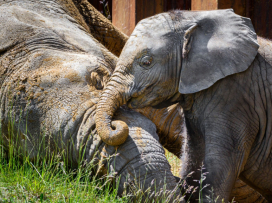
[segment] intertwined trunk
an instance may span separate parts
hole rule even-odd
[[[119,82],[117,82],[121,79],[117,76],[113,76],[110,81],[105,88],[103,92],[97,107],[96,121],[96,125],[98,133],[104,142],[107,144],[116,146],[121,144],[125,142],[129,133],[128,129],[127,124],[121,121],[112,121],[114,114],[120,106],[126,103],[128,97],[125,90],[127,88]]]

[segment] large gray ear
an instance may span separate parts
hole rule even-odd
[[[180,21],[187,22],[184,34],[183,51],[182,55],[183,59],[180,77],[179,90],[180,93],[185,94],[194,93],[210,87],[217,81],[229,75],[245,71],[250,65],[256,56],[259,46],[257,40],[257,36],[251,23],[250,19],[244,18],[236,14],[231,9],[227,10],[206,11],[192,12],[183,12]]]

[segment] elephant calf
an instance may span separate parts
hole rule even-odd
[[[190,135],[188,135],[185,125],[184,114],[183,110],[180,104],[176,103],[166,108],[159,109],[155,109],[150,107],[146,107],[141,109],[136,109],[136,111],[144,115],[152,121],[156,125],[160,143],[169,151],[181,159],[181,166],[188,165],[192,160],[188,159],[187,153],[188,151],[188,139],[190,139]],[[233,199],[234,201],[240,203],[268,203],[263,196],[244,182],[239,179],[237,179],[231,193],[229,200],[231,203]]]
[[[167,106],[178,101],[183,109],[188,133],[186,149],[182,155],[188,162],[182,166],[182,174],[184,178],[190,171],[197,171],[203,163],[205,168],[204,172],[209,172],[203,184],[209,184],[208,188],[202,191],[204,202],[208,202],[209,188],[214,190],[214,196],[220,196],[220,199],[229,199],[236,180],[240,179],[263,195],[267,201],[272,202],[272,123],[271,119],[272,105],[272,82],[271,78],[272,70],[272,42],[259,37],[258,39],[250,20],[235,14],[231,9],[227,10],[205,11],[174,11],[157,15],[143,20],[138,24],[127,42],[118,60],[117,66],[112,76],[104,89],[98,105],[96,121],[98,132],[104,142],[115,145],[120,145],[126,136],[125,128],[114,132],[111,128],[111,119],[118,107],[126,103],[131,108],[141,108],[149,106]],[[189,184],[196,185],[195,179],[200,179],[200,171],[188,179]],[[194,200],[198,199],[198,195],[193,197]]]
[[[7,150],[11,142],[15,145],[19,152],[34,159],[38,156],[46,156],[47,152],[65,151],[72,168],[78,164],[83,155],[83,161],[90,162],[93,158],[98,165],[97,172],[101,175],[108,173],[116,173],[120,179],[118,194],[122,194],[127,186],[136,186],[145,190],[150,187],[152,193],[165,189],[171,192],[172,196],[181,194],[176,188],[176,181],[170,170],[170,166],[164,154],[164,150],[160,144],[155,125],[145,117],[138,113],[130,110],[119,109],[115,118],[127,123],[129,131],[128,138],[123,145],[115,147],[105,144],[97,134],[94,120],[98,99],[103,88],[114,68],[117,58],[111,53],[89,33],[88,26],[81,16],[73,2],[69,0],[33,1],[26,0],[10,1],[0,1],[0,95],[0,113],[3,143]],[[12,141],[11,134],[17,135],[17,139]],[[13,125],[14,132],[9,131],[9,125]],[[85,153],[81,154],[83,146]]]

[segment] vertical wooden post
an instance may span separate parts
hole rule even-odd
[[[123,32],[128,35],[130,35],[132,32],[136,24],[136,0],[112,0],[112,23],[117,27]]]
[[[240,15],[245,16],[246,16],[246,0],[200,0],[191,0],[191,9],[194,10],[211,10],[222,9],[226,9],[230,8],[234,9],[234,12]]]
[[[174,9],[182,9],[186,10],[190,9],[191,4],[191,0],[112,0],[112,20],[113,24],[117,27],[123,32],[129,36],[138,22],[143,19],[159,13]]]
[[[218,0],[191,0],[191,10],[214,10],[218,9]]]
[[[152,16],[159,13],[164,12],[164,0],[136,0],[136,24],[141,20],[148,17]]]

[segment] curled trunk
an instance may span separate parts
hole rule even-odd
[[[122,121],[112,121],[113,116],[117,109],[125,103],[124,88],[119,84],[120,88],[116,88],[116,85],[118,85],[115,80],[115,77],[112,77],[110,82],[107,85],[103,92],[97,107],[96,121],[96,125],[98,133],[102,139],[106,144],[115,146],[120,145],[126,141],[129,132],[128,127],[126,123]]]
[[[114,158],[109,159],[104,165],[109,166],[106,171],[111,174],[113,173],[117,173],[120,179],[116,179],[119,183],[118,191],[119,195],[126,194],[132,194],[135,199],[139,198],[139,194],[148,199],[155,198],[158,200],[163,200],[162,202],[168,198],[169,202],[172,198],[172,200],[181,195],[176,182],[175,178],[171,172],[171,168],[164,154],[164,149],[159,143],[155,125],[149,120],[140,114],[139,113],[128,110],[119,109],[116,113],[115,118],[126,122],[129,129],[129,135],[124,144],[118,147],[117,151],[115,146],[106,145],[102,151],[103,157],[109,157],[115,154]],[[165,196],[165,192],[169,194],[171,193],[170,197]]]

